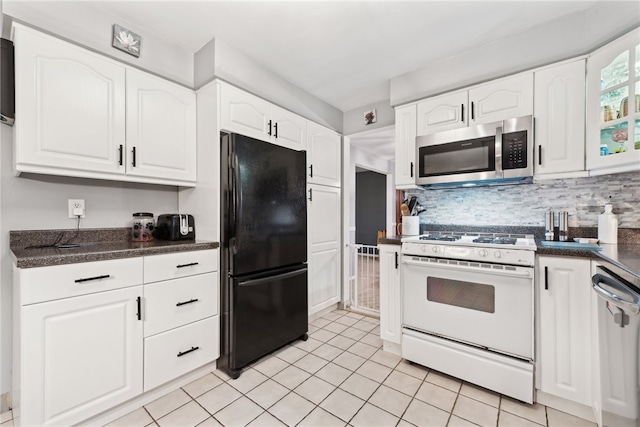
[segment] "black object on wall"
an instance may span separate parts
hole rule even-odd
[[[356,173],[356,243],[375,246],[377,243],[377,230],[386,230],[386,176],[377,172],[368,171]]]
[[[13,125],[15,116],[15,82],[14,59],[14,47],[12,41],[5,39],[0,39],[0,123],[9,125]]]

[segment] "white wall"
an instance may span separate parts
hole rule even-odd
[[[342,133],[343,115],[341,111],[308,93],[271,71],[263,67],[236,49],[219,39],[215,39],[195,54],[195,80],[198,87],[215,78],[219,78],[315,122]]]
[[[511,74],[587,53],[640,25],[640,9],[637,2],[598,2],[584,13],[574,15],[569,23],[566,18],[555,20],[533,28],[524,30],[520,34],[497,40],[482,47],[449,57],[430,66],[392,78],[390,86],[390,103],[394,106],[481,82]],[[610,25],[599,25],[603,22],[616,22],[615,29]]]
[[[193,55],[183,50],[167,41],[152,37],[133,26],[127,21],[110,14],[96,6],[94,2],[72,1],[10,1],[5,3],[3,10],[4,14],[31,26],[35,27],[102,54],[189,87],[193,89]],[[142,39],[142,53],[138,59],[112,47],[112,26],[115,22],[141,35]],[[50,13],[53,9],[60,10],[61,8],[67,11],[65,20],[51,18]],[[5,38],[9,37],[10,25],[2,33]]]

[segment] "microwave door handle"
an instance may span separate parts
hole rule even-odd
[[[502,158],[503,131],[503,127],[496,127],[495,144],[495,178],[503,178],[504,174],[502,166],[503,159]]]

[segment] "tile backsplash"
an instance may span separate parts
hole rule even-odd
[[[418,201],[427,210],[420,215],[420,223],[468,225],[513,225],[544,226],[544,211],[569,211],[569,227],[597,227],[598,215],[604,211],[603,205],[611,200],[613,211],[618,217],[620,228],[640,228],[640,172],[594,177],[545,180],[531,184],[485,187],[427,190],[414,190],[408,194],[418,196]]]

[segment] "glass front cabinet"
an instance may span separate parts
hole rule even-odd
[[[588,60],[587,85],[587,167],[593,175],[640,170],[640,28],[635,30],[592,53]]]

